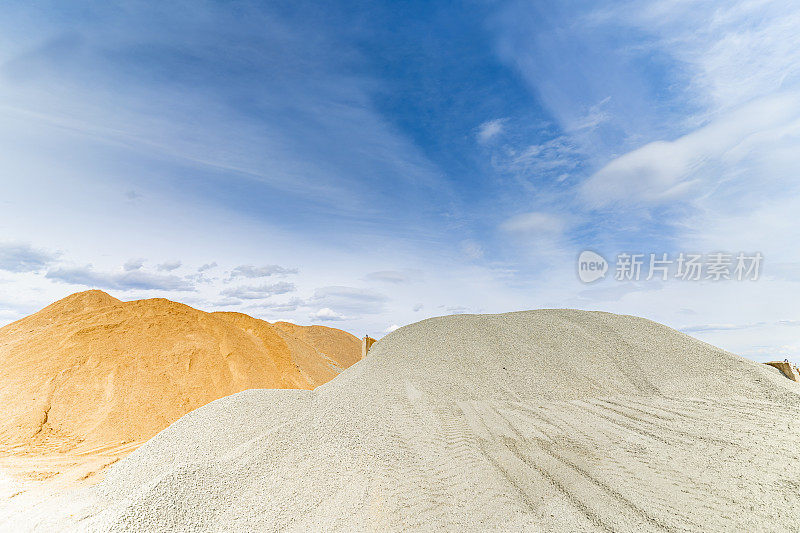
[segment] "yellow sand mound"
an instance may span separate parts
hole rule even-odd
[[[0,449],[51,452],[89,451],[146,440],[188,412],[219,398],[251,388],[290,388],[311,389],[326,382],[360,358],[359,339],[341,330],[318,326],[305,327],[281,322],[274,325],[240,313],[207,313],[163,298],[124,302],[97,290],[74,294],[0,330]]]

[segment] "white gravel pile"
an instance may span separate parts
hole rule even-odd
[[[95,493],[96,503],[74,524],[77,529],[95,531],[637,531],[666,530],[715,531],[792,530],[800,521],[800,388],[776,370],[736,356],[642,318],[569,310],[543,310],[497,315],[464,315],[430,319],[400,329],[377,342],[367,357],[316,391],[252,390],[218,400],[183,417],[114,467]]]

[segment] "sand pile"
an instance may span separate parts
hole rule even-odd
[[[164,299],[122,302],[101,291],[88,291],[69,296],[28,317],[0,329],[0,450],[73,453],[129,446],[147,439],[185,414],[215,399],[251,388],[312,388],[328,381],[360,357],[359,339],[343,331],[316,326],[309,328],[282,323],[275,325],[239,313],[208,313]]]
[[[787,361],[771,361],[766,363],[768,365],[776,368],[782,372],[787,378],[792,380],[796,382],[800,382],[800,370],[793,364]]]
[[[716,531],[791,530],[800,515],[800,414],[800,387],[773,368],[748,361],[658,324],[636,317],[566,310],[545,310],[497,315],[454,316],[427,320],[399,329],[378,342],[366,358],[315,391],[252,390],[224,398],[186,415],[111,469],[105,481],[93,489],[76,529],[95,531],[645,531],[668,530]]]

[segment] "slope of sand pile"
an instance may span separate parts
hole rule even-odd
[[[101,291],[89,291],[67,297],[28,317],[0,329],[0,451],[81,453],[122,447],[124,451],[149,438],[185,414],[215,399],[251,388],[291,388],[310,389],[328,381],[361,357],[358,338],[339,330],[314,326],[309,329],[284,323],[276,325],[238,313],[208,313],[164,299],[122,302]]]
[[[656,531],[671,530],[718,531],[792,530],[800,518],[800,388],[773,368],[748,361],[646,319],[595,312],[544,310],[496,315],[464,315],[432,319],[401,328],[376,343],[368,357],[315,391],[250,390],[212,403],[183,417],[111,469],[105,481],[83,496],[90,504],[74,516],[76,529],[94,531]]]

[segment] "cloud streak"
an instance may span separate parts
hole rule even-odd
[[[125,291],[138,290],[185,291],[194,291],[195,287],[192,282],[174,275],[166,275],[147,272],[138,269],[134,270],[125,270],[121,272],[107,272],[95,271],[90,264],[82,267],[61,267],[49,270],[44,277],[58,282],[95,288]]]
[[[422,271],[414,270],[406,269],[408,270],[387,270],[371,272],[366,275],[364,279],[370,281],[376,281],[385,283],[398,284],[405,283],[422,278]]]
[[[760,99],[672,142],[659,141],[653,142],[613,160],[589,178],[581,187],[581,195],[592,206],[601,207],[622,203],[659,203],[685,199],[689,193],[697,194],[702,186],[715,185],[727,176],[720,170],[743,160],[751,153],[773,146],[780,138],[800,135],[800,93],[788,93]]]
[[[337,321],[346,320],[347,317],[329,308],[323,308],[309,314],[309,318],[313,321]]]
[[[495,119],[483,123],[479,126],[477,136],[479,142],[486,143],[503,132],[504,124],[507,119]]]
[[[293,283],[285,282],[280,282],[272,284],[255,285],[230,288],[221,291],[221,295],[244,300],[256,300],[265,299],[277,295],[284,294],[295,291],[296,287]]]
[[[167,261],[156,266],[159,271],[164,271],[169,272],[173,271],[181,267],[183,263],[179,260],[174,261]]]
[[[295,268],[288,268],[273,264],[271,265],[258,266],[250,265],[242,265],[238,266],[232,270],[230,275],[231,279],[240,277],[247,278],[258,278],[267,277],[275,275],[280,275],[295,274],[299,271]]]
[[[377,314],[383,311],[389,298],[385,295],[372,290],[345,286],[327,286],[316,289],[313,296],[307,301],[307,305],[358,314]]]
[[[38,272],[55,262],[58,258],[58,254],[35,248],[26,243],[0,243],[0,270],[16,273],[31,272]]]

